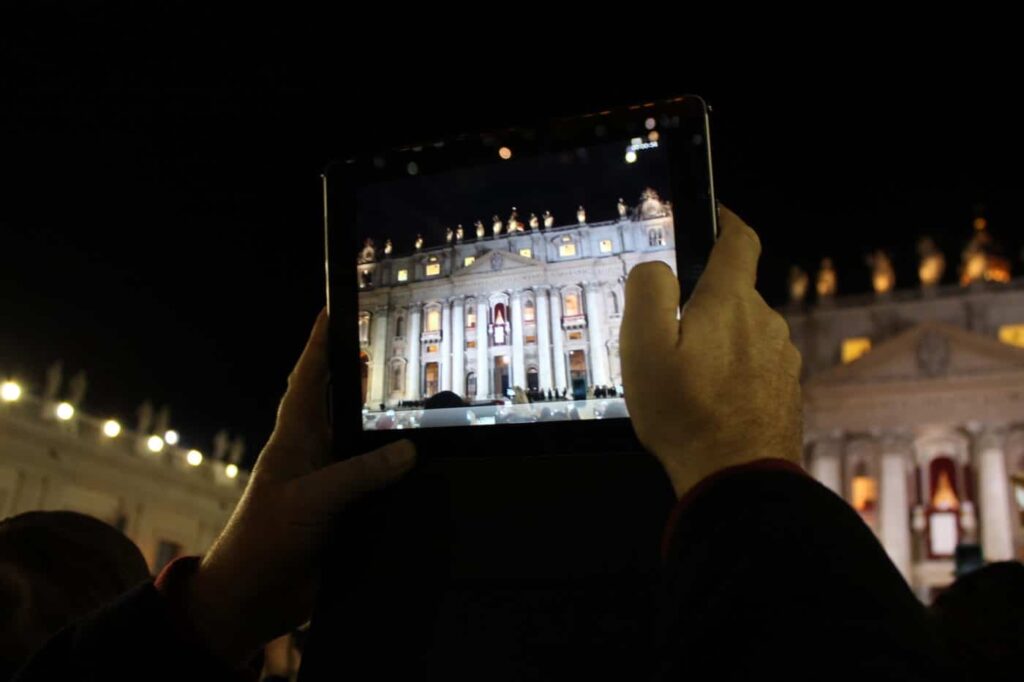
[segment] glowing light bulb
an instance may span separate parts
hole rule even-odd
[[[20,399],[22,392],[22,390],[19,384],[13,381],[5,381],[0,387],[0,398],[5,402],[14,402]]]
[[[63,421],[68,421],[74,416],[75,410],[71,404],[66,402],[62,402],[56,406],[56,416]]]
[[[188,463],[192,466],[199,466],[203,460],[203,456],[201,452],[197,450],[193,449],[188,452],[186,458]]]
[[[626,162],[631,164],[637,162],[637,155],[634,150],[630,150],[626,152],[625,157]]]
[[[112,419],[105,422],[103,426],[103,433],[110,438],[115,438],[121,433],[121,425],[115,420]]]
[[[168,430],[164,435],[163,439],[165,443],[172,446],[177,444],[179,439],[179,435],[176,431],[172,430]]]
[[[150,451],[154,453],[158,453],[162,450],[164,446],[164,442],[162,438],[158,436],[154,435],[148,438],[147,442],[147,446]]]
[[[233,464],[228,464],[225,468],[225,473],[227,477],[232,479],[236,478],[239,472],[238,467]]]

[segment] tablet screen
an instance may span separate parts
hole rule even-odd
[[[365,430],[626,418],[618,340],[626,275],[638,263],[658,260],[675,267],[673,211],[668,195],[668,165],[655,125],[645,136],[520,159],[510,147],[498,148],[494,163],[420,176],[413,160],[407,164],[406,177],[360,187],[356,192],[355,225],[366,240],[357,262],[360,359]]]

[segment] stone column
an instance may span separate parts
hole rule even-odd
[[[485,295],[481,294],[477,299],[477,316],[476,321],[477,353],[476,374],[477,392],[476,397],[480,400],[485,400],[489,397],[490,369],[488,353],[489,338],[487,333],[488,321],[488,303]]]
[[[522,295],[520,291],[514,291],[511,297],[512,352],[512,386],[526,389],[526,373],[524,351],[523,316],[522,311]]]
[[[469,399],[470,397],[465,395],[465,371],[464,367],[465,353],[465,343],[464,339],[465,325],[464,302],[462,296],[454,298],[452,302],[453,307],[452,322],[452,345],[451,349],[452,363],[452,377],[451,390],[464,398]]]
[[[451,357],[452,345],[451,341],[452,333],[452,324],[450,306],[449,301],[442,301],[442,337],[440,347],[440,352],[441,358],[439,370],[440,370],[440,388],[442,391],[451,390],[452,381],[451,376],[452,362]]]
[[[984,558],[988,561],[1010,560],[1014,558],[1013,535],[1013,520],[1011,507],[1010,486],[1004,451],[1005,435],[1001,430],[989,427],[982,432],[978,441],[977,457],[978,465],[978,497],[980,502],[981,520],[981,541]]]
[[[408,312],[408,327],[406,341],[407,348],[406,387],[405,400],[418,400],[421,396],[420,373],[421,320],[422,306],[417,303],[410,305]]]
[[[558,391],[568,388],[564,347],[564,332],[562,325],[561,291],[554,289],[550,295],[552,342],[552,352],[554,367],[554,388]]]
[[[553,388],[552,384],[551,361],[551,339],[549,323],[549,291],[548,287],[537,287],[535,304],[538,354],[539,358],[539,387],[542,392]]]
[[[845,498],[842,492],[841,460],[842,442],[840,434],[830,434],[822,437],[816,441],[813,447],[811,463],[811,475],[817,480],[841,497]]]
[[[387,370],[386,355],[386,345],[388,310],[385,306],[373,311],[371,334],[371,352],[370,383],[367,400],[370,409],[377,410],[381,402],[385,402],[385,390]]]
[[[893,562],[907,581],[911,579],[912,557],[912,550],[910,528],[910,505],[908,493],[908,467],[910,460],[910,444],[906,439],[891,435],[882,438],[880,497],[880,534],[882,543]]]
[[[591,361],[592,385],[597,386],[604,386],[609,384],[608,357],[604,342],[603,333],[604,320],[600,289],[598,283],[585,283],[586,311]]]

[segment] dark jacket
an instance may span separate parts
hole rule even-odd
[[[937,680],[945,675],[926,613],[867,526],[845,502],[790,463],[764,459],[753,464],[727,469],[706,479],[678,502],[666,529],[664,549],[665,568],[661,638],[655,661],[637,662],[645,678],[653,668],[655,680],[710,679],[772,680],[783,679]],[[155,582],[131,591],[109,607],[59,634],[22,671],[18,680],[105,680],[256,679],[255,670],[231,671],[210,656],[184,624],[181,585],[195,565],[195,560],[175,563]]]

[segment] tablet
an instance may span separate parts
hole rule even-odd
[[[636,444],[620,440],[627,415],[618,342],[627,273],[640,262],[663,261],[679,274],[685,301],[706,261],[717,231],[707,107],[699,97],[680,97],[502,130],[442,137],[399,148],[357,154],[332,163],[323,175],[332,379],[331,415],[341,457],[408,436],[429,453],[441,447],[471,457],[487,452],[546,454],[629,448]]]

